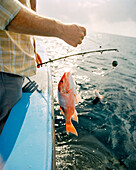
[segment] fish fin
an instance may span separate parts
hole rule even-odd
[[[75,128],[72,123],[66,123],[66,130],[68,135],[70,133],[68,132],[75,134],[77,136],[78,136],[77,132]]]
[[[76,95],[78,102],[83,102],[83,101],[80,96],[79,94]]]
[[[78,124],[78,119],[77,112],[76,109],[72,117],[74,121],[75,120]]]
[[[101,95],[100,94],[100,99],[103,99],[105,97]]]
[[[76,80],[74,76],[73,79],[74,85],[76,85]]]
[[[94,90],[94,94],[98,93],[97,92],[97,90]]]
[[[76,95],[74,94],[76,104],[78,104],[78,101]]]
[[[63,115],[65,115],[61,107],[60,105],[60,110]]]
[[[83,102],[83,101],[78,93],[77,95],[76,93],[75,97],[77,105],[79,102]]]

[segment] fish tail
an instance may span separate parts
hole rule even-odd
[[[68,135],[70,133],[68,132],[75,134],[77,136],[78,136],[77,132],[75,128],[72,123],[66,123],[66,130]]]

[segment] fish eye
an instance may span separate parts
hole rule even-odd
[[[62,83],[63,83],[63,80],[59,81]]]

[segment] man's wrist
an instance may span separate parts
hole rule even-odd
[[[62,39],[64,32],[64,24],[57,20],[54,20],[54,29],[55,33],[54,31],[55,35],[54,36],[58,38],[61,38]]]

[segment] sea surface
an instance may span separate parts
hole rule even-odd
[[[64,60],[55,61],[51,64],[54,95],[55,128],[56,144],[56,168],[64,170],[74,170],[79,169],[83,170],[114,169],[123,169],[136,170],[136,38],[100,33],[89,33],[86,37],[81,45],[76,48],[74,48],[68,45],[61,40],[53,38],[43,38],[43,43],[45,46],[47,53],[46,53],[50,59],[56,58],[70,54],[99,49],[116,48],[120,51],[118,52],[114,51],[104,52],[102,54],[97,53],[88,54],[83,56],[81,55],[68,58]],[[76,83],[76,88],[78,93],[84,101],[75,106],[78,114],[79,123],[72,121],[78,133],[78,137],[72,134],[67,135],[66,132],[64,116],[60,112],[58,101],[57,92],[58,82],[65,71],[70,71]],[[98,90],[100,94],[104,96],[102,100],[95,104],[93,104],[94,96],[94,90]],[[119,66],[115,67],[112,66],[112,61],[117,61]]]

